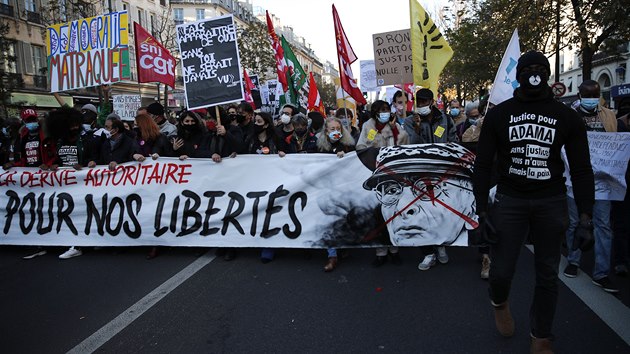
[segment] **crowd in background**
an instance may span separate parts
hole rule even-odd
[[[277,116],[256,110],[248,103],[244,103],[181,112],[177,115],[166,111],[160,103],[156,102],[139,109],[134,121],[124,121],[114,112],[108,115],[105,120],[99,119],[99,109],[91,103],[77,109],[65,106],[49,112],[43,118],[33,109],[24,109],[18,118],[9,118],[2,122],[2,132],[0,140],[0,160],[5,170],[17,166],[54,170],[60,167],[81,169],[103,164],[114,170],[121,163],[166,157],[211,159],[215,163],[220,163],[222,159],[243,154],[278,155],[302,153],[330,153],[342,158],[349,152],[366,148],[413,144],[457,142],[474,144],[479,138],[485,112],[493,107],[485,100],[464,106],[457,100],[451,100],[443,110],[438,109],[432,92],[425,88],[415,93],[415,111],[406,111],[408,95],[399,90],[390,102],[378,100],[370,105],[368,110],[361,106],[355,111],[345,108],[329,109],[327,118],[315,111],[306,114],[291,104],[284,105]],[[615,230],[615,257],[613,267],[618,274],[627,275],[628,257],[627,227],[618,226]],[[417,268],[427,271],[438,262],[443,264],[449,261],[445,247],[439,246],[422,247],[423,258]],[[388,262],[397,264],[401,262],[397,246],[377,248],[373,265],[378,267]],[[619,107],[614,131],[627,131],[630,100]],[[334,271],[345,252],[329,249],[324,271]],[[482,260],[481,278],[488,279],[490,260],[488,249],[482,247],[478,249]],[[77,247],[72,247],[58,257],[65,259],[80,256],[83,251]],[[266,264],[274,259],[274,249],[262,249],[261,261]],[[232,260],[236,255],[236,249],[225,248],[218,251],[225,260]],[[612,213],[622,213],[628,209],[627,202],[619,203]],[[39,248],[24,258],[32,258],[46,253],[45,249]],[[146,258],[158,256],[158,248],[152,248]]]

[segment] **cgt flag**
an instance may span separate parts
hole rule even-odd
[[[315,80],[312,72],[310,72],[309,85],[308,105],[307,110],[310,111],[317,111],[326,117],[326,111],[317,88]]]
[[[255,86],[248,75],[246,70],[244,69],[243,68],[244,90],[244,95],[245,101],[251,105],[254,110],[256,109],[256,108],[252,94],[252,90],[255,89]]]
[[[134,26],[136,53],[136,59],[138,74],[138,83],[156,82],[163,83],[173,88],[175,87],[175,69],[176,63],[175,59],[168,50],[164,48],[161,44],[142,27],[138,23],[134,22]]]
[[[453,51],[432,20],[417,0],[410,0],[410,18],[414,84],[420,86],[428,88],[433,91],[434,95],[437,94],[438,82],[439,76],[446,65],[453,55]]]
[[[342,89],[348,93],[357,102],[364,105],[367,103],[353,76],[351,65],[357,58],[350,44],[340,21],[336,8],[333,3],[332,7],[335,33],[336,38],[339,67],[340,81]]]
[[[489,102],[495,105],[499,104],[513,96],[514,91],[519,85],[516,79],[516,67],[520,54],[520,48],[518,30],[515,29],[505,52],[498,70],[496,74],[490,95]]]
[[[269,38],[274,52],[276,63],[278,78],[278,80],[281,84],[284,91],[286,92],[288,88],[288,84],[286,76],[288,70],[284,56],[284,52],[280,40],[275,31],[268,11],[266,11],[266,16],[267,26],[269,34]]]

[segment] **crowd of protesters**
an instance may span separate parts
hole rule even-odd
[[[23,109],[19,118],[9,118],[2,122],[2,135],[0,139],[0,160],[5,170],[17,166],[54,170],[60,167],[79,169],[105,165],[112,169],[122,163],[164,157],[191,158],[206,158],[216,163],[239,154],[284,155],[300,153],[330,153],[342,158],[349,152],[366,148],[413,144],[457,142],[475,144],[479,138],[485,114],[492,106],[485,100],[462,107],[459,101],[453,99],[442,109],[438,109],[433,93],[427,89],[420,89],[413,98],[401,91],[396,92],[391,101],[376,100],[369,108],[328,110],[328,118],[315,111],[304,114],[295,106],[288,104],[282,107],[277,116],[256,110],[248,103],[181,112],[175,119],[158,102],[139,108],[134,121],[122,121],[116,113],[110,113],[100,125],[97,107],[91,104],[84,105],[78,109],[65,106],[47,113],[44,117],[33,109]],[[598,247],[598,271],[603,275],[611,267],[620,276],[628,273],[628,227],[621,221],[613,220],[611,233],[606,233],[606,245]],[[423,258],[418,265],[419,270],[428,270],[438,262],[443,264],[449,261],[445,246],[428,246],[421,247]],[[607,113],[605,131],[627,131],[630,100],[621,103],[617,113],[618,123]],[[395,265],[401,262],[397,247],[377,248],[373,266],[378,267],[389,261]],[[479,250],[482,261],[481,278],[488,279],[491,262],[488,249],[480,246]],[[610,214],[622,215],[628,211],[627,201],[612,204],[612,210],[601,216],[601,220],[610,220]],[[338,250],[330,247],[324,271],[333,271],[338,265]],[[568,276],[575,276],[580,254],[571,253],[570,266],[564,273]],[[58,257],[66,259],[82,255],[81,248],[72,247]],[[261,261],[266,264],[274,259],[274,249],[261,249]],[[233,260],[237,253],[235,248],[225,248],[218,251],[225,260]],[[23,258],[29,259],[46,253],[46,249],[38,248]],[[406,111],[407,101],[411,98],[415,99],[415,110]],[[158,255],[158,248],[152,247],[147,256],[148,260]],[[573,107],[584,112],[594,107],[582,105]],[[606,290],[616,290],[612,284],[606,283]],[[583,113],[588,116],[593,126],[593,116]],[[588,96],[581,100],[590,104]],[[589,96],[600,95],[589,91]],[[601,265],[608,260],[608,267]]]

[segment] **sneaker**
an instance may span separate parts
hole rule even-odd
[[[484,254],[482,260],[482,267],[480,275],[481,279],[485,279],[484,280],[489,278],[489,274],[490,266],[491,261],[488,255]]]
[[[627,276],[629,271],[627,266],[622,264],[623,265],[618,265],[614,267],[615,274],[618,276],[625,277]]]
[[[611,280],[610,280],[607,276],[597,280],[593,279],[592,283],[600,287],[605,291],[609,293],[619,293],[619,288],[615,287]]]
[[[60,258],[58,259],[68,259],[82,255],[82,251],[73,247],[72,247],[58,257]]]
[[[574,278],[577,276],[578,270],[579,269],[577,265],[572,264],[568,264],[566,268],[564,269],[563,273],[566,277],[570,278]]]
[[[47,254],[47,251],[43,249],[38,249],[36,252],[23,257],[22,259],[27,260],[29,260],[39,256],[42,256]]]
[[[448,263],[449,259],[449,258],[446,252],[446,248],[443,246],[439,247],[437,247],[438,256],[437,257],[438,261],[442,264],[444,264]]]
[[[426,255],[422,262],[418,265],[418,269],[423,271],[428,270],[434,265],[436,264],[436,256],[435,254]]]

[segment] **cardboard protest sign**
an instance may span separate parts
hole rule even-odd
[[[120,116],[122,121],[133,121],[135,118],[137,110],[141,107],[141,95],[113,95],[113,108],[114,112]]]
[[[201,108],[243,100],[243,88],[242,71],[240,67],[236,28],[232,14],[207,20],[177,25],[177,41],[180,51],[187,107],[191,109]]]
[[[49,76],[51,87],[51,92],[57,92],[114,83],[119,81],[130,80],[128,37],[128,15],[126,11],[122,11],[53,25],[47,28],[46,48],[49,67]]]
[[[382,86],[399,84],[413,82],[411,39],[410,34],[410,30],[406,29],[397,31],[375,34],[373,36],[374,57],[377,80],[377,85]]]

